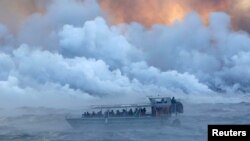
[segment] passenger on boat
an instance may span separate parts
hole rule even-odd
[[[141,116],[142,112],[142,108],[139,108],[139,113]]]
[[[132,116],[133,114],[133,112],[131,108],[128,113],[129,116]]]
[[[105,111],[104,116],[107,117],[108,117],[110,113],[108,112],[110,111]]]
[[[134,112],[134,114],[136,117],[139,113],[139,109],[137,107]]]
[[[118,110],[116,110],[116,116],[120,116],[120,111]]]
[[[125,116],[127,115],[127,112],[124,108],[122,111],[122,115]]]
[[[93,118],[94,116],[95,118],[96,114],[93,110],[92,115]]]
[[[174,96],[171,100],[172,105],[173,104],[176,104],[176,101]]]
[[[89,117],[90,115],[90,113],[88,112],[86,112],[86,117]]]
[[[140,108],[138,108],[140,109],[136,108],[134,114],[135,116],[139,116],[144,115],[144,109]]]
[[[114,116],[115,115],[113,110],[111,110],[109,114],[110,116]]]
[[[146,109],[145,106],[142,110],[142,115],[146,115]]]

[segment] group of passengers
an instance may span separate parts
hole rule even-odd
[[[118,110],[114,111],[114,110],[107,111],[103,113],[102,112],[102,111],[97,112],[97,113],[93,111],[92,113],[86,112],[85,111],[83,115],[82,113],[82,117],[98,117],[109,116],[113,117],[128,116],[142,116],[146,115],[146,108],[135,108],[134,110],[130,109],[129,110],[123,109],[121,110],[123,111]]]
[[[163,98],[162,97],[161,101],[160,101],[155,102],[160,104],[161,103],[168,103],[168,100]],[[176,104],[176,102],[175,97],[172,97],[171,102],[171,104]]]

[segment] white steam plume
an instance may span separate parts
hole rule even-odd
[[[235,32],[231,30],[230,17],[224,13],[212,13],[210,17],[208,26],[203,25],[199,16],[194,12],[189,14],[185,19],[170,26],[162,25],[155,25],[149,29],[137,23],[114,25],[108,25],[96,1],[68,1],[53,1],[49,4],[45,13],[34,13],[23,23],[16,34],[10,32],[7,25],[0,24],[0,106],[52,106],[59,107],[78,106],[91,103],[95,100],[112,99],[120,99],[116,102],[126,103],[126,99],[136,99],[151,95],[162,94],[195,100],[211,101],[211,96],[220,96],[222,92],[226,95],[240,93],[249,93],[250,59],[250,36],[245,32]]]

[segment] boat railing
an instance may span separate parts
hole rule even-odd
[[[143,108],[137,109],[133,111],[131,110],[133,109],[127,110],[123,109],[122,111],[117,110],[116,112],[113,110],[108,110],[103,113],[102,111],[98,111],[100,112],[89,114],[91,113],[85,112],[86,113],[82,114],[82,118],[99,118],[116,117],[133,117],[148,116],[152,115],[150,111],[147,111],[145,107]]]
[[[82,119],[97,119],[104,118],[102,119],[111,118],[138,118],[149,117],[153,116],[150,114],[146,114],[144,115],[135,115],[129,116],[131,115],[117,116],[103,116],[89,117],[82,117]]]

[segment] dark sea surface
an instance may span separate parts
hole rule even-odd
[[[138,127],[134,126],[130,128],[110,128],[102,129],[104,128],[89,129],[87,128],[83,130],[74,129],[65,121],[65,115],[69,113],[82,113],[79,111],[75,111],[67,109],[56,109],[40,107],[38,108],[32,108],[24,107],[10,110],[4,109],[0,109],[0,141],[167,141],[207,141],[207,124],[250,124],[250,103],[243,102],[241,103],[229,103],[225,104],[221,103],[213,104],[184,104],[184,114],[178,116],[177,118],[180,120],[181,124],[177,126],[171,124],[163,125],[152,125],[148,127]]]

